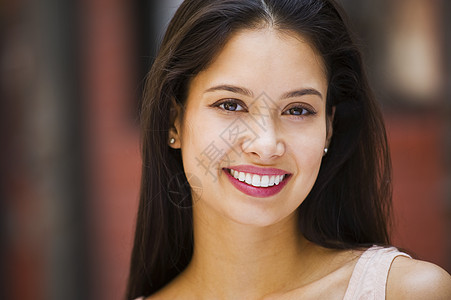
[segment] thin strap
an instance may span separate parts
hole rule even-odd
[[[393,247],[386,248],[377,246],[373,246],[364,252],[359,259],[354,269],[350,279],[346,293],[343,300],[368,299],[385,299],[385,295],[387,279],[390,268],[393,261],[397,256],[405,256],[410,258],[410,256],[402,252]]]

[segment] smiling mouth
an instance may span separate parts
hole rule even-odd
[[[231,169],[225,169],[231,176],[240,181],[250,186],[257,187],[270,187],[278,185],[285,180],[290,176],[289,174],[273,175],[261,175],[252,173],[242,172]]]

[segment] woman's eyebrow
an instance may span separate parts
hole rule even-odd
[[[209,88],[205,92],[205,93],[209,92],[220,91],[227,91],[240,94],[247,96],[252,97],[254,96],[253,92],[248,89],[245,88],[232,85],[220,85]],[[320,97],[320,99],[324,99],[321,93],[317,90],[313,88],[303,88],[305,89],[301,89],[288,92],[284,94],[283,93],[282,99],[290,98],[299,97],[306,95],[316,95]]]
[[[299,97],[306,95],[316,95],[320,97],[322,101],[323,97],[322,94],[317,90],[313,88],[306,88],[304,89],[303,89],[292,91],[285,93],[282,97],[282,99],[290,98]]]
[[[246,96],[253,97],[253,92],[245,88],[232,85],[219,85],[210,88],[205,91],[205,93],[210,92],[218,91],[223,90],[235,93],[241,94]]]

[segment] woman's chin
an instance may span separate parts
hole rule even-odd
[[[221,203],[213,203],[204,199],[200,199],[196,204],[194,210],[204,211],[203,215],[211,220],[208,222],[215,222],[221,220],[221,222],[243,225],[251,227],[267,227],[278,223],[290,216],[296,208],[283,210],[281,205],[271,205],[271,203],[263,203],[254,199],[245,199],[249,197],[244,196],[239,198],[233,197],[225,197],[221,199]]]

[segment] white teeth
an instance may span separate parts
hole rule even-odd
[[[256,187],[270,187],[276,185],[277,185],[287,176],[283,175],[263,175],[263,176],[255,174],[242,172],[230,169],[230,174],[235,178],[240,181]]]
[[[243,182],[244,181],[246,176],[244,172],[239,172],[239,176],[238,179]]]
[[[270,177],[269,182],[269,186],[273,186],[275,182],[275,176],[274,175]]]
[[[246,173],[246,175],[245,182],[250,185],[251,183],[252,185],[252,175],[250,173]]]
[[[252,185],[258,187],[260,187],[261,177],[258,175],[254,174],[252,177]]]

